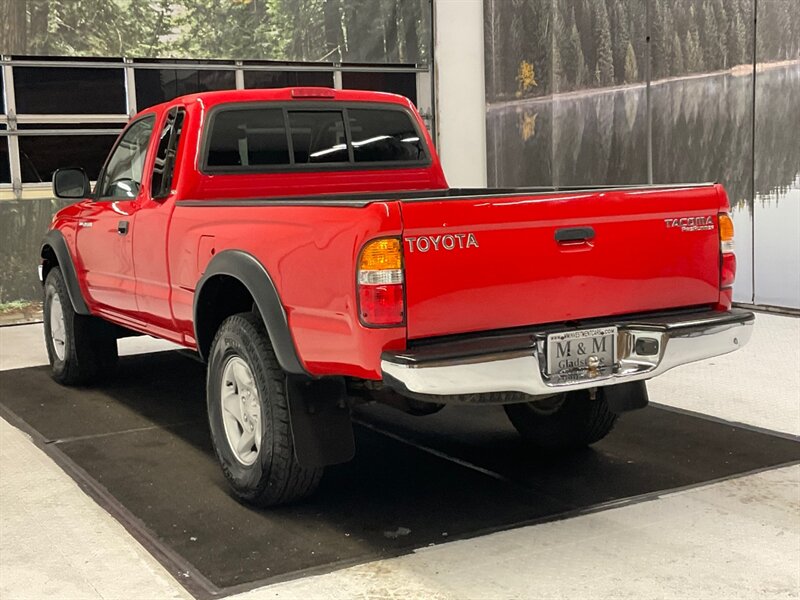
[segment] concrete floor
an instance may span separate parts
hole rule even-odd
[[[579,517],[426,548],[412,554],[262,588],[236,597],[252,599],[278,598],[800,598],[800,466],[791,466],[663,496],[659,499]],[[189,598],[188,594],[129,534],[21,432],[0,419],[0,598]],[[651,401],[800,436],[800,318],[759,314],[752,342],[738,353],[674,370],[650,384]],[[45,363],[40,324],[0,328],[0,370]],[[150,351],[172,347],[154,340],[135,338],[120,341],[122,353]]]

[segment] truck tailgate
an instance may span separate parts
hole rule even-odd
[[[669,188],[659,187],[574,191],[540,194],[522,194],[402,201],[402,205],[408,338],[420,338],[716,303],[719,298],[719,266],[718,215],[724,192],[715,185]]]

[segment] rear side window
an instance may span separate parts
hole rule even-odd
[[[355,162],[382,162],[395,161],[399,162],[418,161],[425,158],[423,143],[407,114],[402,112],[370,109],[349,109],[348,114]]]
[[[185,110],[181,108],[174,108],[169,111],[161,131],[151,179],[151,197],[157,199],[166,197],[170,194],[177,151],[185,115]]]
[[[290,165],[290,159],[283,113],[283,109],[257,109],[221,111],[214,117],[206,163],[210,167],[252,167]]]
[[[224,107],[213,112],[207,133],[204,167],[208,172],[259,172],[313,169],[317,167],[364,168],[368,162],[381,167],[428,163],[425,140],[420,135],[410,114],[396,108],[373,108],[368,106],[335,104],[317,105],[272,105],[257,105]]]

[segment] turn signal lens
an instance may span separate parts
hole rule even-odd
[[[402,249],[400,240],[396,238],[383,238],[368,243],[363,249],[361,254],[359,267],[361,271],[370,270],[402,269]]]
[[[733,222],[729,214],[725,213],[719,213],[719,231],[721,250],[724,253],[734,251],[734,227]]]
[[[405,299],[403,261],[401,241],[397,238],[381,238],[367,243],[362,250],[358,261],[359,269],[357,274],[359,319],[367,327],[381,327],[403,325],[405,318]]]

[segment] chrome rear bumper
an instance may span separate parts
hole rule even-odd
[[[754,319],[753,313],[739,308],[724,312],[707,311],[628,319],[593,321],[571,326],[548,326],[520,333],[486,336],[427,344],[403,352],[385,352],[382,356],[383,383],[401,393],[444,396],[514,391],[536,396],[647,379],[657,376],[677,366],[731,352],[740,348],[750,340]],[[572,373],[566,382],[564,376],[550,377],[546,371],[546,341],[548,333],[602,326],[618,326],[617,363],[611,368],[591,375],[587,372]],[[659,341],[657,354],[649,356],[637,355],[637,341],[640,337]]]

